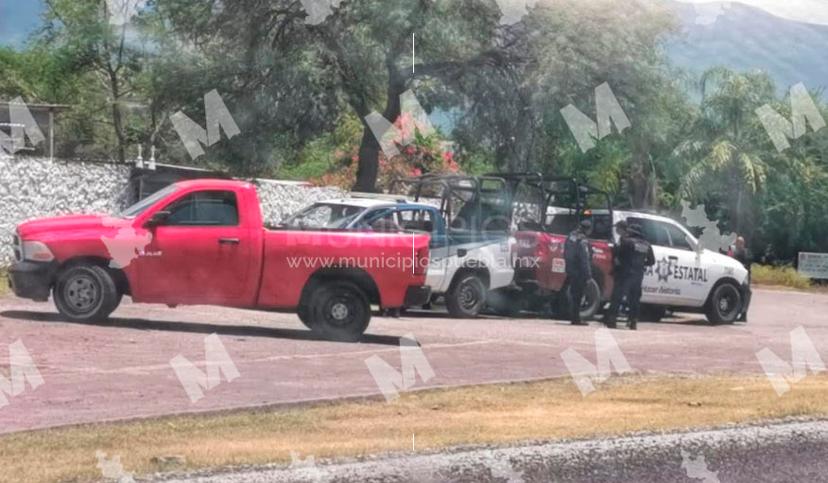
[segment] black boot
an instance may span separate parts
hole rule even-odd
[[[612,316],[606,316],[605,320],[605,324],[607,328],[613,329],[617,328],[616,321],[616,317]]]
[[[637,330],[637,320],[635,319],[629,319],[628,324],[628,328],[631,330]]]

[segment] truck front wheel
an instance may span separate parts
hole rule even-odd
[[[331,282],[318,286],[312,293],[308,310],[310,326],[312,330],[328,340],[354,342],[359,340],[367,328],[371,316],[370,305],[366,294],[357,286],[348,282]]]
[[[706,315],[709,321],[714,324],[729,324],[734,322],[739,315],[742,305],[741,295],[738,287],[731,283],[723,283],[713,289],[706,307]]]
[[[63,270],[58,276],[53,291],[53,295],[56,307],[61,314],[70,321],[81,322],[96,322],[105,320],[117,307],[120,302],[121,297],[111,276],[104,268],[93,265],[76,265]]]

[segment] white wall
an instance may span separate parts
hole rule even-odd
[[[0,152],[0,266],[8,266],[12,261],[11,237],[17,224],[28,219],[56,215],[84,213],[115,213],[126,206],[129,201],[128,181],[130,172],[130,166],[77,162],[50,161],[42,158],[12,157]],[[345,196],[344,192],[336,188],[322,188],[301,186],[294,183],[283,183],[264,181],[258,187],[265,219],[269,222],[277,222],[289,214],[314,201]]]

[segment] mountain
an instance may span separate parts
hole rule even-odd
[[[717,2],[705,5],[695,5],[669,0],[670,6],[677,13],[683,28],[682,34],[668,43],[666,52],[675,65],[699,73],[710,67],[721,65],[737,70],[759,69],[768,73],[777,83],[780,93],[787,91],[790,86],[802,82],[810,89],[828,88],[828,26],[803,23],[774,16],[760,9],[735,2]]]

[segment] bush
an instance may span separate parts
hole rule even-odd
[[[775,285],[800,289],[806,289],[811,287],[811,280],[797,272],[792,266],[774,266],[753,264],[751,273],[752,283],[757,284]]]

